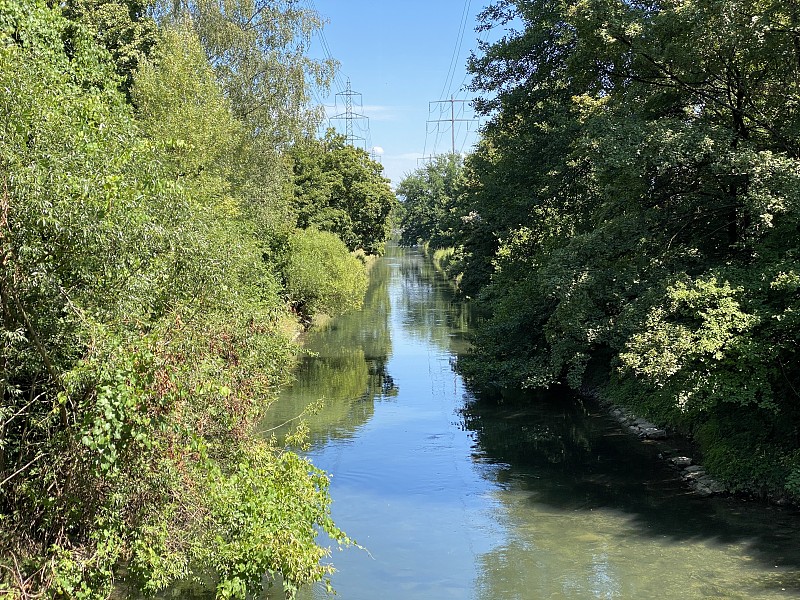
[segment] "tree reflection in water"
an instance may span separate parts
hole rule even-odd
[[[349,438],[374,415],[374,402],[397,396],[397,390],[393,380],[386,370],[392,350],[389,323],[390,307],[388,266],[385,261],[377,261],[373,267],[363,309],[354,313],[344,315],[308,333],[303,345],[309,354],[302,358],[295,375],[295,381],[283,391],[262,425],[262,430],[281,436],[288,432],[309,404],[321,398],[325,401],[318,412],[303,417],[309,427],[312,448],[325,444],[328,440]]]

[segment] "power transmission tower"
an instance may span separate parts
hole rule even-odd
[[[339,121],[344,120],[345,124],[345,131],[346,143],[354,146],[361,145],[366,151],[366,138],[355,133],[353,125],[365,120],[367,129],[369,120],[365,115],[354,112],[353,107],[354,103],[353,100],[356,96],[358,99],[357,103],[359,107],[363,107],[361,100],[362,94],[352,90],[350,81],[348,77],[345,91],[336,94],[337,99],[341,97],[344,103],[345,112],[330,117],[329,121]],[[364,130],[359,126],[359,132]]]
[[[440,116],[447,118],[429,119],[426,123],[435,123],[437,128],[437,139],[438,141],[439,128],[441,123],[450,123],[451,141],[451,153],[456,154],[455,145],[455,134],[456,123],[464,122],[467,123],[473,122],[477,119],[471,118],[456,118],[457,116],[462,117],[465,113],[465,106],[468,100],[457,100],[452,97],[448,100],[444,100],[429,102],[429,116],[437,108]],[[449,118],[446,114],[447,107],[442,105],[449,104]],[[432,157],[423,157],[423,161]],[[457,112],[456,109],[457,104],[459,108]]]

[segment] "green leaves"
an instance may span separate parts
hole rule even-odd
[[[244,598],[248,592],[259,588],[265,574],[272,579],[278,574],[282,574],[284,590],[294,592],[302,585],[319,580],[332,572],[332,568],[322,563],[328,552],[316,544],[318,526],[340,544],[351,543],[331,522],[329,510],[328,481],[324,474],[293,453],[276,454],[275,449],[263,443],[243,457],[233,472],[211,470],[208,474],[208,492],[214,509],[209,515],[208,524],[215,530],[225,532],[221,537],[206,536],[207,556],[221,576],[217,589],[218,596],[230,598]]]
[[[452,212],[463,222],[454,235],[462,269],[461,288],[479,299],[480,322],[472,355],[460,363],[467,377],[484,388],[512,386],[544,387],[563,382],[577,389],[589,386],[665,423],[699,434],[712,465],[740,489],[749,487],[778,494],[794,486],[800,380],[795,345],[798,305],[796,291],[799,176],[797,114],[800,74],[797,47],[800,8],[797,3],[760,0],[625,2],[620,0],[528,1],[500,0],[484,12],[484,29],[516,18],[521,25],[471,59],[474,90],[485,94],[475,105],[490,117],[476,152],[466,160],[465,179]],[[763,469],[752,456],[766,455]],[[435,215],[437,225],[454,221]]]
[[[626,343],[626,350],[619,355],[623,371],[629,370],[655,388],[669,388],[681,410],[690,411],[704,408],[717,402],[756,403],[771,405],[769,383],[761,365],[754,369],[751,363],[755,349],[751,333],[760,321],[756,316],[743,312],[735,297],[744,289],[733,289],[728,282],[720,282],[713,277],[691,281],[679,280],[665,290],[664,306],[652,307],[645,321]]]
[[[290,155],[293,161],[294,183],[294,197],[298,225],[303,228],[313,227],[334,233],[340,237],[351,251],[360,249],[369,254],[381,254],[389,232],[389,217],[396,205],[396,199],[382,173],[383,167],[370,159],[366,151],[346,145],[344,137],[329,130],[324,140],[305,139],[292,148]]]
[[[187,27],[162,29],[160,42],[154,54],[153,62],[145,62],[136,74],[131,94],[140,121],[148,134],[156,143],[163,144],[164,154],[171,159],[174,176],[187,184],[214,185],[214,177],[225,179],[231,166],[230,156],[236,153],[242,128],[232,115],[230,104],[225,97],[206,58],[196,34]],[[199,190],[196,197],[220,196],[226,192],[224,181],[218,181],[215,187],[206,192]]]
[[[240,0],[231,1],[211,0],[188,1],[159,3],[161,11],[178,23],[188,17],[199,39],[237,118],[260,137],[264,148],[283,146],[300,135],[314,130],[320,115],[307,109],[309,98],[309,86],[327,86],[331,79],[335,65],[327,61],[318,62],[304,54],[313,33],[322,27],[321,20],[315,12],[299,8],[294,1]]]
[[[316,525],[341,538],[329,518],[326,477],[295,455],[258,439],[253,430],[290,368],[296,351],[280,323],[291,319],[271,248],[281,245],[280,233],[293,230],[289,209],[291,165],[275,148],[262,152],[270,136],[256,135],[256,127],[286,135],[297,127],[268,112],[248,121],[206,58],[194,28],[177,24],[148,39],[150,23],[138,3],[74,2],[52,8],[35,0],[0,0],[0,463],[0,590],[27,595],[53,594],[85,599],[107,597],[121,560],[130,566],[129,584],[153,593],[194,572],[218,572],[221,593],[239,597],[258,591],[262,576],[283,574],[293,587],[323,577],[330,569],[319,562],[326,551],[316,544]],[[301,268],[290,272],[316,309],[343,310],[359,304],[367,282],[364,267],[335,236],[312,231],[296,246],[301,259],[317,269],[306,278]],[[291,37],[307,28],[289,7],[275,16],[283,29],[275,49],[297,48]],[[135,111],[119,88],[120,75],[131,78]],[[305,114],[304,107],[287,97],[279,101],[289,115]],[[306,59],[296,56],[294,86],[306,85],[296,70]],[[260,37],[262,60],[271,40]]]
[[[403,198],[403,217],[400,224],[402,229],[401,242],[412,246],[420,241],[431,243],[434,248],[443,248],[454,244],[454,230],[458,227],[457,220],[453,214],[458,201],[464,161],[457,155],[439,156],[427,165],[418,169],[404,178],[397,187],[397,194]]]
[[[297,230],[290,236],[285,257],[284,275],[286,279],[286,288],[290,301],[302,315],[312,316],[318,313],[324,313],[332,316],[359,308],[362,304],[368,281],[364,263],[350,253],[342,241],[332,233],[311,229]]]

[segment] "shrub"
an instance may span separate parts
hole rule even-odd
[[[319,313],[334,315],[360,308],[367,288],[367,276],[364,264],[349,252],[344,243],[334,234],[310,228],[306,230],[297,230],[290,236],[284,266],[285,285],[290,302],[297,311],[310,318]]]

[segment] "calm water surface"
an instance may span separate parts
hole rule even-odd
[[[265,430],[298,415],[308,403],[325,397],[325,408],[310,419],[313,463],[331,473],[334,519],[363,549],[334,550],[331,560],[338,569],[332,581],[342,600],[542,599],[739,598],[800,598],[800,516],[795,512],[723,499],[701,499],[688,495],[670,470],[652,456],[655,450],[622,433],[617,425],[593,409],[557,395],[534,403],[490,405],[475,402],[451,367],[454,357],[465,349],[467,313],[417,252],[390,247],[386,256],[375,265],[365,310],[339,319],[308,335],[306,346],[316,354],[303,362],[297,382],[283,393]],[[326,598],[323,586],[303,590],[302,600]]]

